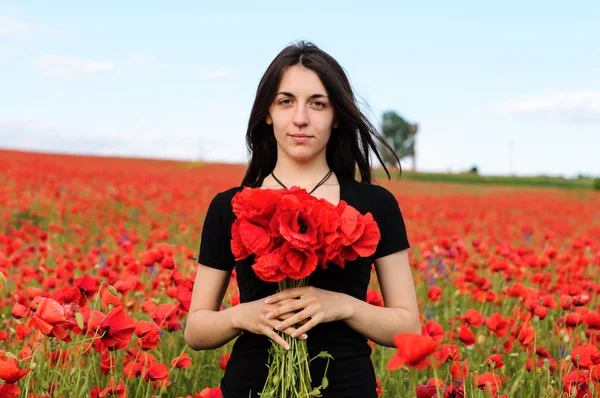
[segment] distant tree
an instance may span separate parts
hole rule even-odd
[[[478,170],[478,166],[477,165],[473,165],[469,171],[469,173],[474,174],[479,174]]]
[[[382,124],[382,135],[398,155],[402,159],[411,156],[413,165],[412,167],[413,171],[416,170],[416,164],[415,137],[418,130],[418,125],[408,123],[399,115],[393,111],[387,111],[383,113]],[[384,160],[387,164],[394,164],[394,159],[389,150],[381,145],[381,153]]]

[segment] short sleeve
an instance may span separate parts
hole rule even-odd
[[[383,187],[378,186],[378,195],[374,195],[377,199],[374,215],[380,229],[381,238],[373,257],[375,259],[400,251],[410,248],[404,219],[399,206],[398,202],[395,197],[390,191]]]
[[[224,193],[218,193],[212,200],[206,213],[201,235],[198,263],[213,268],[229,271],[233,270],[235,263],[234,257],[230,247],[231,235],[231,219],[232,215],[230,202],[226,200]]]

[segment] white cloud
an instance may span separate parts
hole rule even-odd
[[[483,115],[493,113],[511,113],[524,116],[536,117],[554,120],[581,121],[600,121],[600,90],[590,90],[564,91],[557,91],[545,94],[537,95],[525,96],[498,106],[486,109],[473,109],[472,113],[478,115]]]
[[[54,76],[66,78],[79,78],[85,75],[91,75],[112,72],[117,68],[115,62],[109,61],[86,59],[65,56],[54,54],[47,54],[40,57],[36,63],[36,66],[44,71],[47,76]]]
[[[0,36],[7,36],[20,37],[35,34],[41,34],[39,33],[49,34],[56,33],[56,31],[46,26],[32,23],[24,21],[12,16],[4,15],[0,15]]]

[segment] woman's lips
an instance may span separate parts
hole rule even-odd
[[[307,140],[312,137],[308,135],[291,135],[289,136],[293,139],[292,140],[298,143],[302,143],[307,141]]]

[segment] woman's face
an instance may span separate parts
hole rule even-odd
[[[333,108],[327,92],[317,74],[312,70],[299,65],[295,65],[287,68],[284,73],[276,95],[265,121],[273,126],[274,133],[278,148],[278,154],[282,151],[287,157],[299,161],[308,161],[323,153],[330,137],[332,127],[337,127]]]

